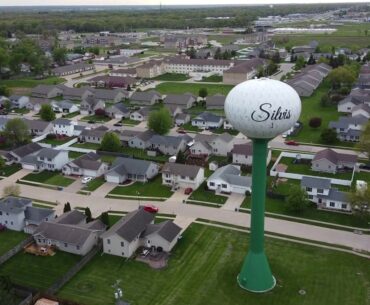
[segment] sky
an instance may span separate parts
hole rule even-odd
[[[269,4],[274,3],[278,4],[285,3],[336,3],[340,2],[344,3],[355,2],[368,2],[368,0],[307,0],[303,1],[297,0],[185,0],[187,1],[181,0],[47,0],[49,1],[41,0],[0,0],[0,6],[29,6],[38,5],[42,6],[49,5],[115,5],[159,5],[160,1],[164,5],[186,5],[223,4]]]

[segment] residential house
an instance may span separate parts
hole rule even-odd
[[[68,163],[63,166],[62,171],[64,175],[71,175],[91,177],[99,177],[103,175],[108,169],[108,165],[100,160],[100,156],[95,153],[90,152],[75,159]]]
[[[180,113],[175,116],[175,123],[178,127],[179,126],[186,124],[190,122],[191,116],[189,114],[185,113]]]
[[[255,58],[248,60],[234,66],[230,68],[223,72],[223,83],[235,85],[245,81],[251,79],[257,74],[258,70],[260,67],[264,67],[266,64],[265,60],[258,58]]]
[[[369,120],[366,116],[360,115],[350,117],[346,116],[344,117],[340,117],[338,121],[329,121],[329,128],[334,128],[337,134],[337,138],[341,141],[345,141],[358,142],[360,138],[362,131]]]
[[[9,98],[9,99],[11,103],[11,108],[14,108],[21,109],[25,108],[28,103],[29,103],[30,99],[28,96],[11,95]]]
[[[219,94],[215,94],[217,95],[209,96],[206,99],[206,108],[209,109],[224,109],[225,99],[226,101],[226,96]]]
[[[146,130],[145,132],[142,132],[138,134],[131,138],[128,142],[128,146],[132,148],[146,149],[148,146],[148,142],[149,140],[154,134],[155,133],[150,130]]]
[[[81,102],[80,107],[80,112],[83,116],[84,115],[94,114],[96,110],[101,109],[105,109],[105,103],[103,100],[99,99],[94,96],[89,96]]]
[[[122,103],[117,103],[105,109],[106,115],[107,115],[112,118],[115,119],[129,118],[130,116],[130,110]]]
[[[10,119],[6,117],[0,117],[0,131],[4,131],[7,123]]]
[[[89,129],[85,128],[81,133],[79,136],[79,141],[84,142],[90,143],[101,144],[101,142],[104,136],[109,130],[109,128],[105,126],[101,125],[93,129]]]
[[[170,252],[176,244],[181,232],[181,228],[169,220],[154,225],[154,214],[148,212],[141,208],[135,211],[129,213],[123,217],[101,236],[103,240],[103,253],[124,257],[131,257],[137,250],[141,246],[148,248],[156,249],[158,251]]]
[[[115,131],[119,137],[121,141],[122,145],[123,146],[127,147],[129,145],[129,141],[135,137],[136,136],[140,135],[142,132],[143,131],[129,130],[120,130],[122,131],[115,130]]]
[[[24,145],[10,151],[6,156],[7,159],[9,163],[18,163],[26,156],[31,154],[35,154],[43,148],[42,146],[37,143],[30,143],[25,145]]]
[[[69,162],[68,151],[52,149],[53,148],[43,148],[36,153],[27,155],[20,160],[23,169],[26,169],[34,171],[41,171],[45,170],[52,171],[57,171],[61,170],[63,166]]]
[[[229,133],[224,133],[219,135],[209,135],[197,134],[194,138],[194,144],[190,148],[191,154],[196,155],[211,155],[211,154],[219,156],[228,156],[232,150],[233,146],[233,138]]]
[[[146,143],[146,149],[151,150],[155,150],[165,155],[177,155],[179,151],[185,151],[187,144],[186,138],[182,136],[174,136],[158,135],[154,134]]]
[[[75,218],[74,214],[78,213],[83,214],[75,210],[66,213],[52,221],[48,222],[42,222],[33,235],[33,237],[37,245],[42,246],[52,246],[57,248],[58,250],[78,255],[84,256],[92,250],[94,246],[98,244],[100,235],[105,231],[106,227],[99,219],[88,223],[81,221],[79,223],[75,223]],[[62,217],[66,214],[68,217]],[[68,216],[74,215],[72,217]]]
[[[67,100],[62,100],[64,101],[55,101],[51,102],[51,106],[52,106],[54,112],[59,113],[73,113],[79,111],[79,109],[78,105]]]
[[[167,108],[172,118],[174,118],[179,114],[183,113],[182,108],[179,106],[171,104],[167,105],[164,105],[165,108]]]
[[[204,168],[194,165],[189,165],[177,163],[166,162],[161,171],[162,173],[162,184],[170,186],[174,188],[178,187],[183,188],[192,188],[193,190],[197,189],[204,180]]]
[[[368,104],[361,104],[354,107],[353,107],[351,115],[352,115],[352,117],[362,116],[368,118],[366,119],[370,119],[370,102],[368,106]]]
[[[152,60],[142,65],[136,67],[137,75],[140,78],[152,78],[156,77],[165,73],[165,69],[163,61],[156,60]]]
[[[147,182],[153,178],[158,174],[159,169],[159,165],[153,162],[143,160],[128,158],[124,158],[118,157],[113,163],[109,171],[105,173],[105,181],[113,183],[123,183],[128,180],[143,182]]]
[[[64,85],[58,85],[58,88],[62,90],[63,92],[63,98],[67,100],[76,100],[80,101],[85,99],[90,95],[94,95],[93,90],[94,92],[94,88],[86,86],[84,86],[79,88],[73,87],[68,87]]]
[[[223,124],[223,117],[214,114],[209,112],[203,112],[191,120],[191,125],[197,127],[201,129],[215,129],[220,128]]]
[[[209,190],[213,190],[217,193],[231,193],[244,194],[247,192],[251,192],[251,187],[252,181],[251,177],[247,176],[241,176],[241,171],[237,166],[229,164],[229,165],[224,166],[217,169],[215,171],[207,180],[207,185]]]
[[[134,104],[146,106],[149,106],[153,105],[163,98],[162,97],[161,94],[156,91],[152,90],[148,91],[140,92],[134,92],[130,98],[130,102]]]
[[[70,137],[72,137],[74,134],[74,128],[76,124],[77,123],[70,120],[62,118],[58,118],[52,122],[53,124],[53,133],[57,135],[64,135]]]
[[[351,205],[349,199],[349,194],[345,192],[340,191],[337,189],[331,187],[331,179],[313,177],[303,176],[301,182],[301,188],[307,192],[308,198],[311,202],[317,203],[318,208],[325,209],[344,211],[349,212],[351,211]]]
[[[95,68],[93,64],[88,64],[81,62],[83,63],[80,63],[69,65],[59,67],[55,68],[51,71],[52,74],[56,76],[63,76],[77,73],[81,73],[87,71],[94,70],[94,68]]]
[[[31,92],[31,96],[33,97],[44,98],[53,98],[64,95],[63,94],[63,91],[56,85],[37,85],[36,87],[32,88]]]
[[[133,111],[130,115],[130,119],[135,121],[139,121],[141,122],[148,119],[149,113],[150,115],[151,109],[148,107],[143,107],[136,111]]]
[[[248,166],[252,166],[253,158],[253,147],[252,142],[248,142],[250,143],[238,144],[234,144],[232,151],[232,159],[234,164],[244,165]],[[271,150],[269,149],[266,162],[267,166],[270,163],[271,159]]]
[[[97,76],[92,78],[88,80],[88,83],[92,86],[100,88],[128,88],[131,86],[136,85],[137,81],[135,78],[129,76],[123,77],[119,76],[101,75],[102,76]]]
[[[311,170],[319,172],[326,172],[334,174],[342,171],[348,169],[350,170],[357,169],[357,155],[353,154],[339,153],[331,149],[325,149],[316,153],[312,161],[312,165]]]
[[[51,209],[34,207],[32,205],[32,199],[8,196],[0,200],[0,225],[4,225],[8,229],[18,231],[24,231],[27,233],[32,234],[37,227],[41,224],[41,222],[53,220],[55,211]]]
[[[165,97],[164,101],[164,105],[175,105],[180,107],[183,109],[189,109],[194,105],[197,100],[197,98],[193,95],[190,93],[187,93],[183,94],[170,94]]]
[[[50,101],[44,98],[39,98],[31,97],[28,102],[25,106],[25,108],[33,111],[37,113],[41,110],[42,105],[51,103],[50,102]]]
[[[23,120],[26,124],[29,130],[31,135],[38,136],[50,133],[52,131],[53,127],[51,122],[49,122],[41,120],[35,120],[23,119]]]

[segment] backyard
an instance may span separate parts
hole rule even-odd
[[[22,241],[28,237],[28,235],[22,232],[20,232],[9,230],[5,230],[0,232],[0,256],[2,255],[11,249]]]
[[[70,146],[75,147],[89,149],[95,150],[99,149],[101,145],[97,143],[93,143],[84,142],[80,143],[76,143]]]
[[[205,190],[206,184],[208,183],[204,182],[198,187],[198,189],[194,191],[188,199],[191,200],[208,202],[220,204],[224,204],[226,202],[227,198],[226,196],[216,195],[214,191]]]
[[[168,161],[168,157],[170,156],[162,155],[158,154],[157,156],[149,156],[147,155],[147,151],[142,149],[137,148],[133,148],[125,146],[123,147],[122,147],[120,152],[127,155],[131,156],[138,159],[150,160],[156,162],[164,162]]]
[[[69,118],[73,118],[79,115],[81,113],[78,111],[70,113],[66,114],[61,115],[63,116],[61,117],[66,118],[68,119]]]
[[[114,305],[114,299],[112,286],[117,280],[121,280],[120,285],[124,293],[124,299],[132,304],[149,305],[186,305],[190,304],[199,305],[203,304],[216,305],[222,304],[245,305],[292,305],[296,304],[319,305],[367,305],[370,276],[370,267],[367,259],[344,253],[266,237],[266,249],[272,271],[277,280],[277,288],[264,295],[249,293],[239,288],[236,281],[236,277],[240,270],[247,248],[249,237],[246,233],[225,229],[193,224],[186,231],[172,252],[168,268],[158,271],[152,270],[145,264],[131,260],[126,261],[119,257],[108,255],[98,255],[58,293],[60,297],[91,305]],[[307,292],[304,296],[298,293],[302,288]]]
[[[20,252],[1,266],[0,271],[0,275],[8,276],[13,283],[29,287],[44,290],[50,286],[73,266],[81,257],[60,251],[59,251],[53,256],[36,256],[24,252]]]
[[[232,85],[210,84],[202,84],[186,83],[167,82],[157,85],[156,90],[163,94],[181,94],[189,92],[198,97],[199,89],[203,88],[207,88],[208,95],[213,95],[218,93],[220,94],[227,95],[228,93],[233,87]]]
[[[22,178],[22,180],[33,182],[35,182],[52,185],[65,187],[69,185],[75,181],[75,180],[65,177],[58,172],[47,171],[43,171],[39,173],[31,173]]]
[[[64,144],[72,140],[74,138],[72,137],[68,137],[67,136],[63,137],[47,138],[46,138],[39,142],[49,144],[53,146],[56,146]]]
[[[118,186],[113,189],[109,194],[118,195],[133,196],[154,197],[152,198],[160,197],[167,198],[171,197],[173,193],[170,188],[170,187],[162,185],[162,178],[160,174],[157,177],[150,181],[146,183],[136,182],[128,186]]]

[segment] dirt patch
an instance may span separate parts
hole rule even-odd
[[[156,269],[162,269],[166,267],[167,267],[168,263],[169,254],[165,252],[156,252],[154,253],[152,252],[146,256],[140,255],[136,257],[136,260],[139,261],[143,262],[149,265],[151,268]]]

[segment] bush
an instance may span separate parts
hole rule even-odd
[[[312,128],[316,128],[320,127],[322,123],[322,119],[319,117],[314,117],[310,119],[309,122],[309,126]]]
[[[343,96],[339,94],[333,94],[332,96],[331,94],[330,100],[335,104],[342,100],[343,98]]]
[[[95,110],[95,115],[98,116],[105,116],[106,114],[105,110],[100,108]]]
[[[320,102],[321,106],[324,107],[328,106],[330,101],[329,96],[326,94],[322,96]]]
[[[336,132],[332,129],[326,128],[328,129],[323,130],[320,137],[323,143],[326,144],[334,144],[337,140],[337,136]]]
[[[348,95],[350,93],[351,89],[347,87],[342,87],[343,88],[340,88],[339,92],[341,93],[339,94]]]
[[[46,137],[46,139],[56,139],[57,137],[57,135],[55,134],[48,134]]]

